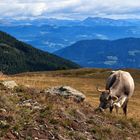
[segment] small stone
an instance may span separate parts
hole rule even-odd
[[[126,137],[126,140],[132,140],[132,138],[130,137]]]
[[[43,109],[39,106],[33,106],[33,109],[38,110]]]
[[[34,130],[39,130],[39,128],[35,127]]]
[[[14,133],[18,138],[19,134],[17,131],[14,131]]]
[[[31,103],[24,103],[23,106],[27,107],[31,107],[32,106]]]
[[[1,107],[0,112],[7,112],[6,109],[2,108]]]
[[[32,99],[28,99],[28,100],[23,101],[23,103],[29,103],[33,102]]]
[[[120,124],[116,124],[117,127],[121,129],[122,129],[122,125]]]
[[[4,121],[1,120],[0,123],[0,128],[9,128],[9,125],[6,120]]]

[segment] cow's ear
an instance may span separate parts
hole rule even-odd
[[[114,101],[118,100],[118,97],[117,96],[113,96],[110,98]]]

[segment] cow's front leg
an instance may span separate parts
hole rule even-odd
[[[110,109],[110,112],[111,114],[114,107],[112,106],[108,109]]]

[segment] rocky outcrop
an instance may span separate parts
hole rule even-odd
[[[12,81],[1,81],[0,84],[9,89],[15,89],[13,88],[18,87],[17,83],[15,81],[11,80]]]
[[[81,92],[69,86],[56,86],[58,87],[53,87],[43,91],[47,94],[55,95],[59,95],[63,96],[67,98],[73,97],[77,102],[81,102],[82,101],[86,98],[84,94]]]

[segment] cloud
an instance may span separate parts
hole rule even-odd
[[[65,18],[69,18],[80,19],[85,18],[89,16],[95,17],[99,16],[100,17],[121,18],[140,18],[140,0],[113,0],[13,0],[4,0],[0,1],[0,17],[3,18],[19,18],[26,17],[30,18],[41,17],[46,17]]]

